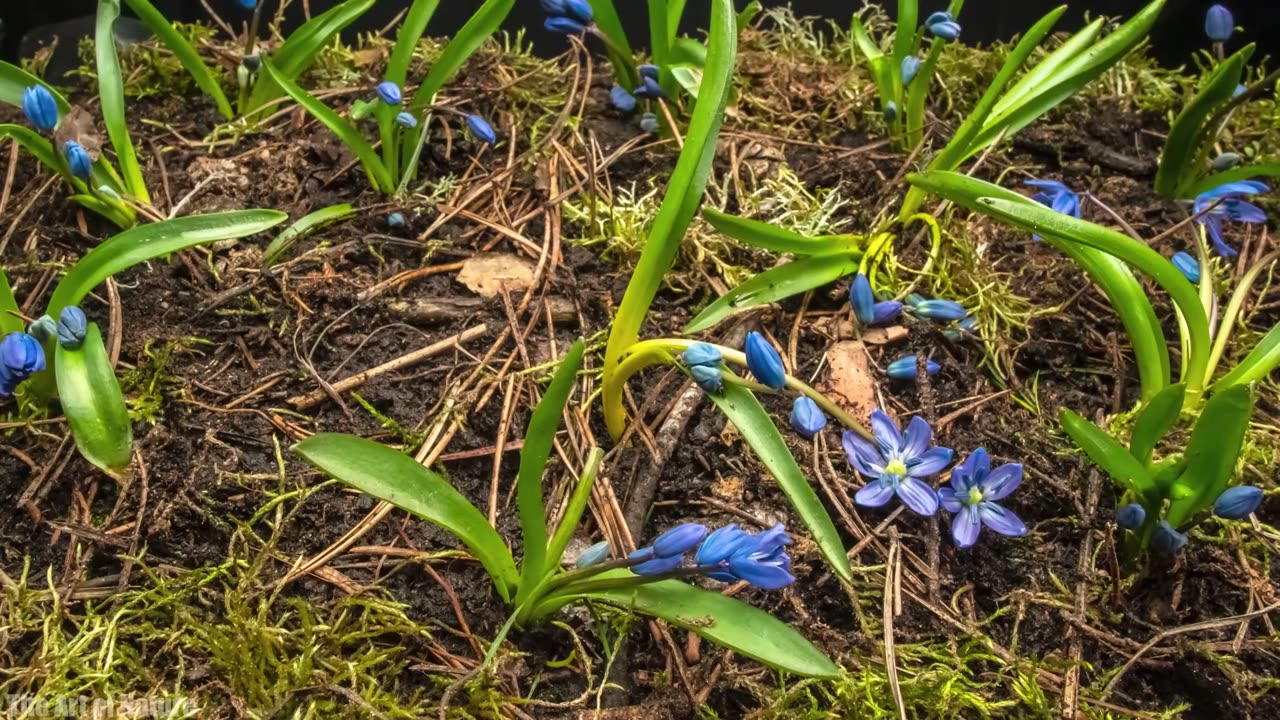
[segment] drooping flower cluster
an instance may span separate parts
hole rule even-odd
[[[1212,506],[1212,515],[1225,520],[1244,520],[1257,510],[1263,499],[1264,494],[1261,488],[1249,485],[1230,487],[1220,494]],[[1208,517],[1207,513],[1179,528],[1175,528],[1162,518],[1157,522],[1150,537],[1151,549],[1160,554],[1172,556],[1188,544],[1187,531]],[[1139,503],[1130,503],[1119,508],[1116,513],[1116,525],[1121,529],[1137,533],[1142,529],[1148,518],[1147,510]]]
[[[551,32],[567,35],[581,35],[593,24],[593,9],[587,0],[540,0],[541,7],[547,16],[544,21],[544,27]]]
[[[903,306],[900,302],[893,300],[877,301],[869,280],[865,274],[858,272],[851,285],[849,295],[850,304],[857,320],[866,325],[877,325],[895,321],[901,313]]]
[[[640,83],[630,92],[619,85],[614,85],[610,92],[610,100],[614,107],[624,113],[632,113],[636,108],[639,100],[657,100],[667,98],[666,94],[658,82],[660,72],[658,66],[651,64],[641,64],[638,68]]]
[[[652,545],[637,550],[628,556],[632,571],[638,575],[664,575],[682,569],[685,575],[703,575],[722,582],[744,581],[759,588],[768,590],[781,589],[796,580],[791,573],[791,561],[785,549],[792,541],[782,524],[754,534],[744,531],[735,524],[728,525],[709,533],[706,526],[695,523],[685,523],[669,530],[658,537]],[[693,550],[693,567],[684,568],[686,555]]]
[[[949,41],[957,40],[961,32],[961,26],[955,22],[951,13],[947,11],[932,12],[926,19],[924,25],[929,32],[936,37]]]
[[[28,122],[41,131],[51,132],[57,128],[60,119],[57,103],[51,92],[44,85],[34,85],[24,88],[22,100],[22,108]],[[62,154],[67,163],[67,169],[76,177],[88,183],[91,175],[93,161],[82,145],[75,140],[69,139],[62,144]]]
[[[1197,222],[1201,224],[1220,255],[1230,257],[1238,253],[1235,249],[1226,244],[1222,232],[1222,224],[1224,220],[1253,224],[1266,223],[1266,215],[1263,210],[1243,199],[1247,196],[1268,192],[1270,188],[1262,182],[1250,180],[1225,183],[1202,193],[1194,199],[1193,210]]]

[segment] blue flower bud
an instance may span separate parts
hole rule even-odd
[[[639,121],[639,127],[644,133],[654,134],[658,132],[660,126],[656,115],[650,112],[646,112],[641,117]]]
[[[723,358],[722,354],[716,346],[703,342],[695,342],[682,353],[681,360],[688,366],[705,365],[715,367],[719,365]]]
[[[1145,520],[1146,512],[1142,505],[1135,503],[1131,503],[1118,509],[1116,515],[1116,522],[1119,527],[1128,530],[1136,530],[1141,527]]]
[[[493,129],[486,120],[476,114],[471,114],[466,117],[466,123],[472,135],[481,142],[490,145],[495,145],[497,138]]]
[[[92,161],[87,152],[80,144],[72,140],[68,140],[64,146],[64,152],[71,172],[77,177],[86,181],[90,178],[92,167]]]
[[[1237,520],[1245,519],[1257,509],[1263,498],[1263,492],[1260,487],[1245,485],[1230,488],[1223,492],[1216,500],[1213,507],[1215,515],[1224,519]]]
[[[405,226],[406,222],[405,216],[399,212],[393,212],[388,215],[386,220],[388,227],[395,229],[401,228]]]
[[[638,66],[637,70],[641,78],[649,77],[655,80],[659,79],[660,69],[657,65],[645,63]]]
[[[976,320],[971,316],[967,316],[958,322],[954,327],[943,330],[943,334],[949,341],[956,342],[960,342],[970,338],[977,337]]]
[[[654,542],[652,547],[656,557],[663,558],[682,555],[695,547],[708,536],[708,528],[704,525],[696,523],[684,523],[668,530],[659,536]]]
[[[635,110],[637,104],[636,97],[619,85],[614,85],[610,91],[610,103],[617,109],[625,113],[629,113]]]
[[[566,15],[584,24],[588,24],[592,22],[593,18],[593,10],[588,0],[565,0]]]
[[[50,91],[42,85],[35,85],[24,88],[22,99],[22,109],[29,123],[41,130],[48,131],[55,129],[59,119],[59,115],[56,102]]]
[[[257,4],[257,0],[238,0],[241,7],[246,10],[254,10]]]
[[[875,303],[873,307],[872,325],[877,325],[891,322],[897,319],[903,310],[903,304],[897,301],[889,300]]]
[[[70,350],[77,350],[83,345],[87,330],[88,322],[84,312],[78,306],[67,306],[61,310],[57,324],[56,332],[59,343],[63,348]]]
[[[926,19],[924,23],[925,26],[933,25],[938,23],[955,21],[953,15],[948,11],[938,11],[929,15]]]
[[[402,127],[409,129],[415,128],[418,124],[417,118],[412,114],[406,111],[400,111],[395,117],[395,122]]]
[[[402,94],[401,89],[396,83],[389,81],[385,81],[378,84],[376,88],[376,93],[381,100],[388,105],[393,106],[399,106],[402,102]]]
[[[53,318],[46,314],[42,316],[28,325],[26,332],[38,341],[42,343],[57,336],[58,328],[58,323]]]
[[[1187,536],[1172,528],[1167,522],[1161,520],[1151,539],[1151,546],[1156,552],[1166,555],[1173,555],[1182,549],[1188,542]]]
[[[714,531],[702,542],[695,555],[694,562],[700,566],[712,566],[726,562],[742,545],[744,541],[748,541],[752,536],[739,528],[736,524],[729,524]]]
[[[906,305],[913,309],[926,300],[924,297],[918,293],[912,292],[905,299]]]
[[[106,184],[98,186],[97,190],[98,194],[107,199],[117,202],[121,202],[122,200],[120,196],[116,190]]]
[[[913,355],[908,355],[891,362],[886,369],[886,375],[896,380],[915,381],[918,375],[917,358]],[[939,364],[931,360],[926,360],[926,371],[929,376],[936,375],[940,368]]]
[[[966,316],[965,308],[958,302],[947,300],[930,299],[920,301],[912,305],[912,311],[916,316],[938,321],[953,321],[960,320]]]
[[[566,35],[579,35],[586,31],[585,25],[571,18],[564,16],[549,16],[544,21],[544,28],[549,31]]]
[[[19,381],[45,369],[45,354],[39,341],[34,337],[22,332],[14,332],[6,335],[0,343],[0,368]]]
[[[918,73],[920,66],[920,60],[916,55],[911,55],[903,58],[900,69],[901,73],[901,81],[904,86],[909,85]]]
[[[634,92],[635,97],[654,100],[663,99],[667,97],[665,92],[654,78],[647,77],[643,77],[639,86],[638,85]]]
[[[855,317],[864,324],[869,324],[873,322],[875,301],[873,291],[866,275],[860,272],[856,274],[849,291],[849,298]]]
[[[1220,172],[1231,169],[1240,164],[1242,158],[1238,153],[1230,152],[1225,152],[1218,155],[1212,162],[1212,169],[1216,172]]]
[[[665,573],[680,567],[683,563],[684,558],[681,554],[665,557],[656,557],[652,546],[636,550],[627,557],[632,560],[648,559],[631,567],[632,572],[639,575],[653,575]]]
[[[1236,88],[1233,92],[1233,99],[1238,97],[1243,94],[1247,91],[1247,87],[1243,84],[1238,84]]]
[[[1206,36],[1213,42],[1220,43],[1228,41],[1235,29],[1232,13],[1221,4],[1215,4],[1206,12],[1204,27]]]
[[[786,382],[786,376],[782,360],[779,354],[760,333],[752,331],[746,336],[745,351],[748,371],[761,383],[775,390],[783,388]]]
[[[898,108],[896,102],[891,100],[886,103],[883,111],[883,115],[886,122],[893,122],[896,118],[898,114]]]
[[[790,419],[791,426],[797,433],[806,438],[811,438],[825,427],[827,420],[815,401],[806,396],[800,396],[795,399]]]
[[[939,38],[948,41],[952,41],[957,39],[961,33],[961,26],[953,21],[944,21],[928,25],[927,27],[930,33]]]
[[[705,392],[714,394],[720,392],[723,387],[723,377],[721,369],[717,366],[707,365],[694,365],[689,368],[690,374],[698,386]]]
[[[242,56],[241,66],[245,67],[251,73],[260,71],[261,65],[261,56],[256,53]]]
[[[568,13],[565,0],[540,0],[540,4],[543,11],[549,15],[564,15]]]
[[[1188,253],[1183,251],[1178,251],[1172,256],[1171,261],[1174,266],[1192,283],[1199,283],[1201,276],[1201,270],[1198,262],[1196,258]]]
[[[594,566],[600,564],[608,559],[610,555],[610,544],[606,541],[602,541],[592,545],[581,552],[575,560],[575,567],[579,569]]]

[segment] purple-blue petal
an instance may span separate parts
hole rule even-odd
[[[847,429],[842,436],[842,444],[851,463],[858,472],[870,478],[877,478],[882,474],[887,463],[881,452],[872,443],[853,431]]]
[[[909,459],[919,457],[927,451],[932,440],[932,430],[929,424],[922,417],[916,416],[911,419],[903,435],[903,442],[900,450],[902,457]]]
[[[854,499],[856,504],[867,507],[880,507],[886,504],[894,495],[894,490],[891,484],[878,480],[873,480],[855,493]]]
[[[954,454],[950,448],[934,447],[919,455],[906,461],[909,476],[915,478],[928,477],[941,471],[951,462]]]
[[[980,488],[983,493],[984,500],[991,501],[997,501],[1008,497],[1021,483],[1023,476],[1023,465],[1016,463],[1010,463],[1001,466],[990,472],[980,483]]]
[[[883,455],[887,457],[898,454],[903,443],[902,435],[896,422],[880,409],[874,409],[871,415],[871,426],[873,435]]]
[[[938,512],[939,500],[935,490],[923,481],[913,477],[906,477],[901,480],[897,488],[897,494],[904,504],[915,513],[924,516],[930,516]]]
[[[960,512],[964,507],[963,503],[957,498],[957,491],[949,487],[942,487],[937,492],[941,506],[949,512],[954,513]]]
[[[976,508],[982,522],[990,529],[1003,535],[1016,537],[1025,535],[1027,531],[1024,523],[1012,512],[994,503],[985,501],[978,504]]]
[[[952,533],[953,541],[957,547],[964,548],[971,547],[976,541],[979,535],[982,523],[976,508],[969,506],[964,506],[952,517]]]

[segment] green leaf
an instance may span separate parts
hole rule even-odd
[[[441,0],[414,0],[397,34],[393,52],[388,62],[385,79],[403,87],[406,81],[408,71],[412,62],[413,55],[425,31]]]
[[[723,392],[709,396],[734,425],[765,467],[775,479],[832,570],[843,580],[852,582],[852,571],[837,529],[768,413],[749,389],[733,383],[725,383]]]
[[[147,0],[125,0],[141,22],[173,53],[195,82],[201,91],[213,99],[220,113],[228,120],[234,119],[235,114],[223,90],[194,47],[178,32],[170,21]]]
[[[1183,193],[1184,199],[1193,199],[1202,193],[1230,182],[1253,179],[1259,177],[1280,177],[1280,163],[1271,162],[1246,165],[1213,174],[1192,185]]]
[[[145,204],[151,201],[127,126],[125,108],[124,84],[116,52],[113,29],[114,23],[120,13],[119,0],[98,0],[95,36],[95,57],[102,118],[112,145],[116,154],[126,191],[138,201]]]
[[[547,555],[547,567],[549,572],[560,566],[565,550],[587,507],[591,496],[591,491],[599,471],[604,453],[599,447],[592,447],[588,454],[584,467],[555,532],[550,540]]]
[[[895,31],[892,52],[892,59],[894,64],[900,67],[902,60],[913,53],[919,21],[918,14],[918,0],[898,0],[898,11],[895,21]]]
[[[19,332],[24,330],[24,325],[16,299],[2,267],[0,267],[0,336],[6,335],[13,332]]]
[[[53,292],[47,311],[55,319],[64,307],[76,305],[104,280],[137,264],[188,248],[217,241],[244,237],[271,228],[288,218],[286,214],[272,210],[241,210],[190,216],[138,226],[113,236],[90,250],[66,273]]]
[[[685,326],[683,333],[691,334],[708,329],[732,314],[746,309],[768,304],[827,284],[856,271],[862,256],[861,249],[856,251],[809,257],[787,263],[756,275],[737,286],[709,305]]]
[[[274,266],[288,250],[300,239],[329,225],[351,218],[356,214],[356,210],[348,203],[340,203],[325,207],[307,214],[282,231],[268,246],[263,254],[263,267]]]
[[[12,64],[0,60],[0,101],[18,108],[22,107],[22,97],[26,88],[35,85],[42,85],[49,91],[55,100],[60,117],[66,115],[69,110],[69,103],[58,90],[41,79]]]
[[[1213,387],[1221,390],[1235,386],[1243,386],[1266,378],[1280,363],[1280,325],[1275,325],[1258,343],[1239,364],[1215,383]],[[1229,330],[1223,327],[1223,333]]]
[[[1174,384],[1164,389],[1149,400],[1138,415],[1130,438],[1129,451],[1142,465],[1149,466],[1154,448],[1157,444],[1179,420],[1186,389],[1184,384]]]
[[[1097,426],[1068,409],[1063,408],[1060,413],[1060,422],[1063,429],[1077,446],[1086,453],[1092,462],[1109,475],[1112,479],[1143,500],[1143,504],[1148,507],[1156,506],[1159,500],[1154,483],[1147,470],[1126,448]]]
[[[260,75],[249,95],[247,105],[241,108],[241,115],[248,115],[285,94],[290,94],[281,79],[292,82],[310,67],[321,51],[329,44],[333,37],[374,5],[375,0],[346,0],[304,23],[291,33],[277,51],[269,58],[275,72],[271,75]]]
[[[896,79],[898,71],[891,67],[892,63],[884,54],[878,45],[871,39],[864,26],[859,15],[854,14],[851,29],[857,47],[861,54],[866,58],[872,77],[876,84],[883,111],[889,101],[894,100],[897,94],[898,83]]]
[[[276,71],[271,62],[263,60],[263,75],[273,78],[280,88],[305,110],[332,131],[359,159],[374,189],[383,193],[391,193],[395,188],[395,183],[376,151],[355,126],[345,120],[319,100]]]
[[[735,216],[710,208],[705,208],[701,214],[717,231],[746,245],[779,253],[789,253],[799,256],[823,255],[860,247],[863,241],[862,236],[850,235],[839,235],[816,237],[809,237],[772,224]]]
[[[503,601],[510,601],[512,591],[518,584],[518,574],[509,550],[500,535],[488,523],[484,515],[441,476],[402,453],[369,440],[345,434],[320,433],[292,447],[293,452],[312,465],[352,487],[398,507],[443,528],[458,538],[489,573]]]
[[[701,589],[677,580],[667,580],[626,589],[605,590],[589,593],[585,597],[662,619],[678,627],[774,668],[800,676],[827,678],[839,677],[840,671],[829,658],[791,627],[766,612],[719,593]],[[621,577],[630,572],[623,570],[603,575]]]
[[[70,350],[57,344],[55,351],[55,375],[60,402],[78,451],[88,462],[116,476],[129,465],[131,457],[132,430],[127,408],[97,325],[89,323],[84,343],[79,349]]]
[[[738,14],[736,19],[739,32],[746,27],[762,12],[763,8],[759,0],[751,0]]]
[[[597,28],[607,39],[606,50],[616,77],[620,79],[620,83],[631,89],[635,79],[635,72],[633,60],[633,51],[629,43],[624,27],[612,0],[588,0],[593,9],[594,21]]]
[[[1011,87],[1001,95],[992,111],[995,115],[1000,116],[1013,109],[1023,102],[1033,93],[1049,84],[1066,64],[1082,54],[1094,43],[1106,23],[1103,18],[1097,18],[1066,40],[1027,72]]]
[[[623,385],[616,376],[618,364],[627,349],[637,341],[640,328],[665,274],[671,267],[687,229],[701,202],[714,157],[721,124],[732,87],[737,45],[736,19],[732,0],[712,0],[706,69],[681,151],[643,250],[612,324],[607,344],[603,372],[602,404],[608,430],[614,439],[619,438],[625,427],[626,417],[622,402]]]
[[[517,482],[517,503],[521,523],[524,557],[520,587],[522,591],[517,597],[517,605],[522,604],[526,593],[542,580],[552,568],[548,567],[548,534],[542,489],[544,473],[567,402],[575,386],[584,350],[584,342],[579,338],[569,349],[553,377],[544,395],[531,416],[520,455],[520,463]]]
[[[1249,424],[1254,405],[1251,389],[1244,385],[1235,385],[1214,393],[1205,404],[1189,440],[1184,456],[1188,467],[1170,488],[1170,503],[1165,518],[1175,529],[1210,506],[1227,487],[1234,472]]]
[[[1240,81],[1246,61],[1253,51],[1253,45],[1249,45],[1219,63],[1205,79],[1199,91],[1181,110],[1172,124],[1157,170],[1154,186],[1158,193],[1168,198],[1180,198],[1180,191],[1192,184],[1190,181],[1200,174],[1201,168],[1197,166],[1196,159],[1200,153],[1202,144],[1210,140],[1207,122],[1215,110],[1230,102]]]
[[[701,42],[685,37],[676,38],[671,49],[670,64],[682,64],[701,69],[705,68],[707,55],[706,45]]]

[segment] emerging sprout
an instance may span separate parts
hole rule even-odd
[[[783,388],[786,382],[786,376],[781,356],[765,338],[758,332],[752,332],[748,333],[745,344],[745,353],[748,370],[759,382],[775,390]]]
[[[908,355],[891,362],[886,369],[886,374],[892,379],[904,381],[915,381],[918,377],[917,359],[915,355]],[[926,360],[926,372],[930,377],[938,373],[940,369],[940,365],[932,360]]]
[[[939,500],[943,507],[954,514],[952,525],[953,540],[957,547],[967,548],[975,543],[983,525],[1000,534],[1015,537],[1025,535],[1027,531],[1024,523],[1014,514],[996,503],[1007,497],[1019,486],[1023,476],[1022,464],[1009,463],[992,470],[989,455],[984,448],[978,448],[962,463],[951,471],[950,488],[944,487],[938,491]]]
[[[1229,40],[1235,29],[1232,13],[1221,4],[1215,4],[1209,8],[1206,14],[1204,27],[1206,36],[1215,43],[1223,43]]]
[[[827,423],[827,419],[814,400],[806,396],[800,396],[795,399],[790,417],[791,427],[799,434],[807,439],[811,438],[823,429]]]
[[[50,131],[57,126],[59,118],[58,108],[55,99],[48,89],[42,85],[35,85],[24,88],[22,99],[22,109],[29,123],[41,130]]]
[[[402,94],[401,89],[396,83],[389,81],[384,81],[377,85],[376,92],[379,98],[386,104],[392,106],[399,106],[402,102]]]
[[[1184,251],[1178,251],[1172,256],[1171,261],[1174,266],[1192,283],[1199,283],[1201,276],[1201,271],[1199,263],[1195,257]]]
[[[1200,194],[1194,199],[1193,210],[1197,220],[1204,228],[1219,254],[1228,257],[1236,255],[1237,251],[1226,244],[1222,234],[1222,223],[1224,219],[1251,224],[1266,223],[1266,213],[1256,206],[1242,199],[1245,196],[1268,192],[1270,187],[1258,181],[1247,180],[1245,181],[1229,182]]]
[[[71,172],[77,177],[83,180],[87,181],[90,177],[92,166],[92,162],[86,150],[78,143],[72,140],[68,140],[64,146],[64,152]]]
[[[88,322],[84,312],[78,306],[68,306],[61,310],[56,328],[56,334],[60,345],[64,348],[70,350],[77,350],[83,345],[87,330]]]
[[[896,494],[907,507],[919,515],[930,516],[937,512],[939,499],[933,488],[921,479],[938,473],[951,462],[953,450],[941,447],[931,447],[932,429],[923,418],[913,417],[905,432],[883,411],[877,409],[872,412],[871,423],[874,443],[849,430],[842,433],[843,446],[851,463],[857,471],[872,480],[855,494],[855,502],[861,506],[878,507],[885,505]]]
[[[1263,492],[1260,487],[1245,485],[1229,488],[1218,497],[1213,506],[1214,514],[1224,519],[1237,520],[1245,519],[1257,509],[1263,498]]]
[[[1135,503],[1131,503],[1118,509],[1116,515],[1116,522],[1119,527],[1124,529],[1133,531],[1139,529],[1145,521],[1146,513],[1142,505]]]
[[[33,374],[44,370],[46,366],[45,355],[40,342],[33,336],[20,332],[13,332],[4,337],[0,342],[0,396],[10,396],[19,384]]]
[[[484,118],[474,114],[466,115],[466,122],[467,126],[474,138],[485,144],[494,145],[497,139],[494,130]]]

